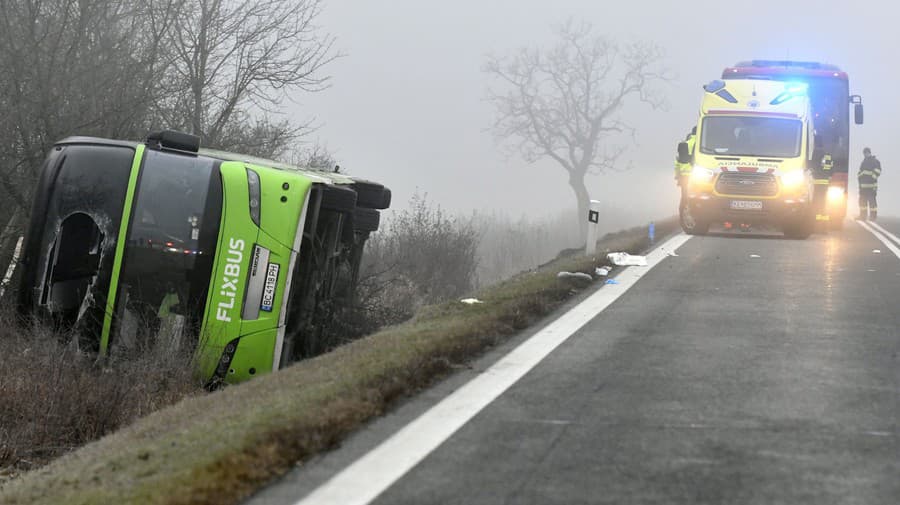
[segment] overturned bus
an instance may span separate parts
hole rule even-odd
[[[365,241],[379,227],[380,210],[390,207],[391,191],[382,185],[330,172],[307,169],[230,153],[200,149],[198,137],[173,131],[151,134],[144,143],[81,137],[68,138],[56,144],[42,166],[22,255],[22,277],[18,297],[18,310],[72,332],[83,350],[106,355],[118,348],[190,340],[198,355],[200,373],[209,382],[235,382],[276,369],[322,350],[321,335],[335,309],[353,298]]]

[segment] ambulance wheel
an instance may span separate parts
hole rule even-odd
[[[705,235],[708,231],[710,223],[707,221],[697,217],[692,213],[689,205],[683,205],[679,213],[679,218],[682,229],[687,235]]]

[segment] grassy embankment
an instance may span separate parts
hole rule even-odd
[[[455,301],[427,307],[409,322],[395,326],[279,372],[216,393],[190,398],[145,417],[121,430],[6,484],[0,495],[0,503],[122,504],[127,503],[181,504],[236,503],[273,478],[284,473],[299,461],[336,446],[344,437],[403,398],[446,376],[456,366],[482,354],[485,350],[550,313],[576,292],[571,285],[555,278],[560,270],[591,272],[604,262],[600,253],[597,259],[582,257],[560,259],[534,272],[525,273],[474,294],[485,303],[469,306]],[[644,228],[607,235],[601,241],[599,251],[622,250],[636,253],[649,247]],[[677,223],[671,220],[656,224],[660,238],[675,230]]]

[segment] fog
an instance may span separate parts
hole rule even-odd
[[[291,111],[299,117],[316,116],[322,126],[314,135],[336,153],[336,157],[350,172],[384,182],[394,190],[395,207],[402,206],[417,189],[448,210],[466,212],[476,208],[539,217],[575,206],[564,170],[548,160],[530,165],[499,147],[488,130],[494,113],[484,98],[489,79],[481,70],[487,53],[501,54],[521,46],[548,45],[554,40],[552,27],[570,18],[592,22],[596,31],[621,41],[642,40],[665,47],[668,65],[677,78],[664,88],[669,104],[668,111],[655,111],[634,99],[625,107],[623,117],[638,130],[635,140],[620,139],[630,147],[621,164],[627,171],[590,177],[591,197],[630,210],[635,222],[676,213],[678,194],[671,177],[675,145],[697,119],[702,84],[719,77],[723,68],[744,59],[767,58],[822,61],[837,64],[850,74],[851,93],[863,95],[867,124],[851,128],[851,213],[855,214],[855,176],[864,146],[870,146],[885,167],[878,198],[882,213],[900,215],[900,169],[896,169],[893,126],[900,111],[900,103],[892,94],[898,73],[892,48],[899,46],[892,3],[860,2],[825,7],[825,3],[762,1],[739,4],[716,2],[621,2],[574,0],[512,0],[439,2],[419,0],[342,0],[329,3],[318,22],[338,37],[338,47],[347,55],[329,66],[334,86],[321,93],[303,95]]]

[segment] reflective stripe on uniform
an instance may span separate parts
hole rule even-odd
[[[830,183],[830,179],[814,179],[814,185],[829,185]]]
[[[873,189],[877,188],[877,183],[872,183],[870,184],[866,183],[862,183],[858,186],[862,189]]]

